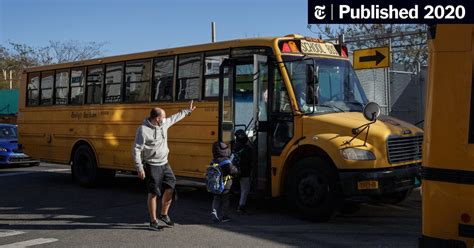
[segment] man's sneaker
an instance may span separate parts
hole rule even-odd
[[[237,213],[241,214],[242,215],[248,214],[247,213],[245,206],[239,206],[237,209]]]
[[[218,216],[216,211],[212,211],[214,212],[211,212],[211,217],[213,222],[215,223],[219,223],[220,221],[219,217]]]
[[[232,221],[231,220],[228,216],[224,216],[221,221],[221,222],[225,223],[226,222]]]
[[[163,227],[158,225],[158,222],[156,221],[152,221],[151,223],[150,221],[149,228],[150,230],[157,231],[162,231]]]
[[[174,226],[174,222],[172,221],[168,215],[161,215],[160,214],[159,219],[169,226]]]

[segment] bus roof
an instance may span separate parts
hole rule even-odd
[[[207,51],[222,50],[232,48],[250,46],[264,46],[273,47],[273,46],[277,40],[292,40],[307,38],[300,35],[294,34],[284,36],[266,37],[250,38],[246,38],[208,43],[187,46],[168,48],[143,52],[119,55],[71,62],[33,67],[25,69],[25,72],[30,72],[50,70],[56,70],[66,68],[86,66],[108,63],[119,62],[130,60],[136,60],[157,57],[163,57],[191,53]],[[321,39],[320,42],[324,42]]]

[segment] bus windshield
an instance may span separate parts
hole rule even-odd
[[[15,127],[11,126],[0,126],[0,139],[15,139],[17,138],[16,129]]]
[[[368,101],[357,77],[349,61],[336,59],[309,57],[304,58],[292,56],[285,56],[284,60],[287,71],[301,111],[304,113],[314,113],[343,112],[361,112]],[[314,63],[315,73],[318,73],[318,82],[319,89],[317,93],[318,101],[313,111],[313,104],[306,103],[306,94],[307,90],[306,77],[306,65]]]

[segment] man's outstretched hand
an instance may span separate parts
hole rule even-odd
[[[189,110],[194,111],[196,108],[196,106],[193,106],[193,101],[192,99],[189,103]]]

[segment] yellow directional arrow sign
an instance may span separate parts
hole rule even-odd
[[[374,48],[358,50],[354,50],[353,57],[353,65],[354,69],[362,69],[379,68],[390,67],[390,52],[389,47],[377,47],[379,48]]]

